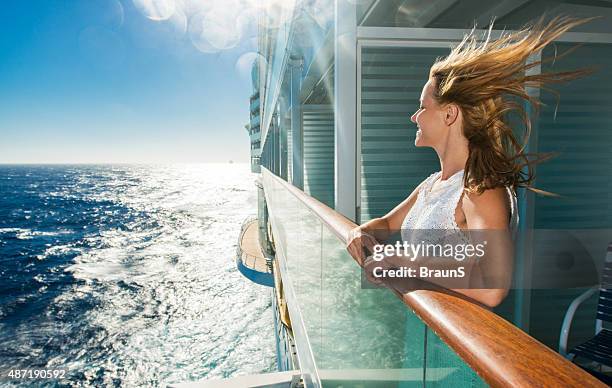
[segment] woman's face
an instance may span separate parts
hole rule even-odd
[[[420,147],[432,147],[436,148],[436,146],[443,143],[449,132],[444,120],[445,114],[442,108],[435,100],[433,96],[435,85],[434,81],[430,79],[424,86],[420,98],[420,108],[411,117],[411,121],[417,125],[417,129],[415,141],[415,146]]]

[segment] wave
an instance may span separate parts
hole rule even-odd
[[[20,240],[27,240],[32,239],[36,237],[47,237],[58,236],[72,233],[68,230],[50,231],[38,231],[25,228],[0,228],[0,234],[14,234],[14,237]]]
[[[22,212],[8,214],[4,227],[0,229],[0,249],[13,259],[0,262],[8,274],[3,290],[11,294],[0,300],[0,340],[0,365],[9,365],[19,359],[27,364],[69,369],[71,384],[82,386],[120,385],[129,386],[159,386],[194,379],[274,370],[275,354],[272,311],[268,291],[242,278],[235,267],[234,254],[241,221],[256,211],[255,191],[248,165],[180,166],[88,166],[51,169],[31,168],[29,179],[39,179],[38,195],[33,195],[28,209],[38,216],[24,222]],[[23,192],[16,184],[31,184],[21,177],[10,182],[10,192]]]

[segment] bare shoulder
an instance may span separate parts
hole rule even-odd
[[[489,189],[479,194],[466,192],[463,198],[462,205],[462,209],[465,215],[469,229],[490,229],[507,228],[509,221],[509,206],[507,190],[502,187],[499,188]]]

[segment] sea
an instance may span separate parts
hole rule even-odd
[[[155,387],[175,383],[273,371],[276,366],[273,316],[270,289],[250,282],[237,271],[235,262],[236,244],[242,221],[257,212],[255,178],[247,164],[181,164],[177,165],[0,165],[0,374],[0,386],[88,386]],[[6,378],[6,373],[16,369],[65,370],[62,380]]]

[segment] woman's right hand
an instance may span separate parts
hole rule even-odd
[[[374,252],[374,247],[379,244],[375,238],[371,235],[361,229],[361,227],[356,227],[349,232],[347,247],[348,252],[357,260],[359,264],[363,267],[367,256],[364,247],[371,253]]]

